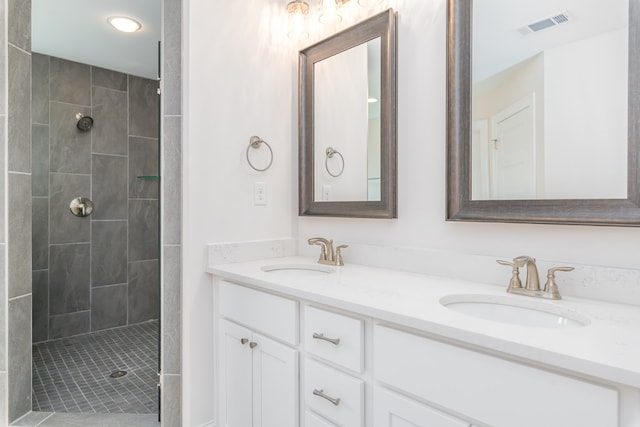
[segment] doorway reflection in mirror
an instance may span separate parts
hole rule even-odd
[[[608,2],[577,0],[525,2],[508,0],[485,0],[473,2],[472,62],[473,78],[472,109],[472,200],[571,199],[610,199],[627,197],[628,0],[615,0]]]

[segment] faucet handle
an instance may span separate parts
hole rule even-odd
[[[519,275],[518,262],[511,262],[503,260],[496,260],[497,263],[503,265],[512,267],[512,276],[509,282],[507,292],[511,292],[512,289],[518,288],[522,288],[522,284]]]
[[[344,244],[342,245],[337,246],[335,253],[335,265],[339,266],[343,266],[344,265],[343,258],[341,253],[341,249],[346,248],[348,248],[348,245]]]
[[[569,272],[574,270],[574,267],[553,267],[548,270],[548,275],[554,276],[554,274],[556,271]]]
[[[548,292],[552,295],[552,299],[561,299],[555,279],[555,274],[557,271],[566,272],[573,271],[575,267],[556,267],[548,269],[547,280],[544,286],[544,292]]]

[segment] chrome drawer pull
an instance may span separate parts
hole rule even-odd
[[[246,338],[241,338],[240,340],[242,345],[245,345],[250,341]]]
[[[249,345],[251,349],[255,348],[258,344],[255,342],[250,342]]]
[[[313,395],[315,395],[325,399],[332,403],[333,405],[338,406],[340,402],[340,398],[333,398],[325,394],[324,393],[322,389],[318,390],[319,389],[314,389],[313,391]]]
[[[323,334],[313,333],[313,338],[316,339],[327,341],[337,346],[340,342],[340,339],[338,338],[329,338],[324,336]]]

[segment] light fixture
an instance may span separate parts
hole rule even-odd
[[[342,16],[339,11],[342,6],[351,0],[320,0],[320,14],[318,18],[321,23],[326,24],[334,24],[338,23],[342,21]]]
[[[306,18],[309,12],[309,6],[307,2],[303,0],[294,0],[287,3],[288,23],[288,37],[292,39],[301,40],[305,39],[309,37],[309,33],[306,27]]]
[[[131,18],[123,16],[112,16],[107,19],[108,23],[119,31],[129,33],[139,31],[143,26],[137,21]]]
[[[368,7],[380,4],[384,0],[358,0],[358,4],[361,6],[366,7]]]
[[[342,8],[351,2],[351,0],[311,0],[319,6],[314,6],[313,11],[311,9],[308,2],[304,0],[292,0],[287,3],[288,25],[288,37],[291,39],[302,40],[309,37],[309,17],[313,12],[313,19],[318,21],[323,24],[332,25],[339,24],[343,19],[343,13],[349,13]],[[363,7],[368,7],[382,4],[384,0],[357,0],[358,4]]]
[[[372,103],[374,103],[378,102],[378,99],[374,97],[368,97],[367,102],[371,104]]]

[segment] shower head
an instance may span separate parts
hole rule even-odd
[[[85,132],[90,130],[94,122],[93,118],[89,116],[85,116],[81,113],[76,114],[77,122],[77,128],[81,131]]]

